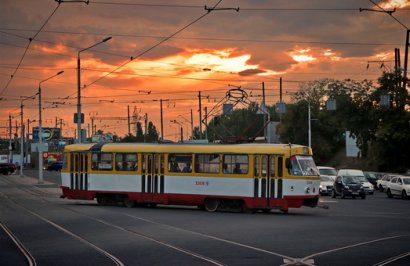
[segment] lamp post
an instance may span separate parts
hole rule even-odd
[[[180,138],[182,144],[183,141],[183,127],[181,123],[176,120],[171,120],[170,122],[178,124],[180,127]]]
[[[90,46],[86,48],[82,49],[78,51],[77,64],[77,114],[76,118],[77,126],[77,143],[81,143],[82,139],[81,136],[81,125],[83,121],[82,122],[81,103],[81,76],[80,71],[81,73],[80,53],[87,50],[92,48],[113,38],[111,37],[107,37],[101,41]]]
[[[39,98],[39,124],[38,135],[39,139],[38,152],[38,160],[39,168],[38,172],[39,178],[38,183],[41,184],[43,183],[43,160],[42,155],[43,157],[42,150],[42,136],[43,138],[42,129],[42,115],[41,96],[41,84],[46,81],[50,79],[63,73],[65,71],[61,71],[56,74],[50,77],[39,82],[38,94]]]
[[[191,139],[193,139],[193,121],[192,112],[192,108],[191,111],[191,121],[190,121],[183,116],[182,115],[178,115],[178,117],[180,117],[186,121],[188,123],[190,123],[191,131]]]
[[[21,100],[21,107],[20,105],[21,111],[21,117],[20,115],[21,120],[20,125],[21,123],[20,140],[20,176],[23,177],[24,156],[24,150],[23,152],[24,146],[24,130],[25,132],[24,123],[24,117],[23,119],[24,113],[23,109],[24,107],[23,102],[28,99],[35,99],[35,95],[29,97],[21,96],[21,98],[25,98]]]

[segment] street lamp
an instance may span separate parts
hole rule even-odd
[[[24,117],[23,106],[24,108],[23,102],[26,100],[31,99],[35,99],[35,95],[28,97],[24,96],[20,96],[21,98],[25,98],[21,100],[21,107],[20,105],[21,111],[21,120],[20,141],[20,176],[23,177],[24,156],[24,151],[23,153],[24,145],[24,120],[23,115]]]
[[[191,139],[193,139],[193,121],[192,112],[192,108],[191,111],[191,121],[190,121],[183,116],[182,115],[178,115],[178,117],[180,117],[186,121],[186,122],[190,123],[191,129]]]
[[[82,139],[81,138],[81,124],[84,122],[82,118],[83,118],[81,111],[81,82],[80,69],[81,71],[80,64],[80,53],[87,50],[92,48],[113,38],[111,37],[107,37],[101,41],[81,50],[78,51],[77,66],[77,115],[74,120],[77,122],[77,143],[81,143]]]
[[[39,176],[39,180],[38,183],[41,184],[43,183],[43,171],[42,144],[42,136],[43,138],[42,129],[42,115],[41,96],[41,84],[46,81],[50,79],[63,73],[65,71],[61,71],[56,74],[50,77],[39,82],[38,94],[39,98],[39,124],[38,135],[39,139],[38,152],[39,168],[38,172]]]
[[[180,139],[182,143],[183,141],[183,127],[181,123],[176,120],[171,120],[170,122],[178,124],[180,127]]]

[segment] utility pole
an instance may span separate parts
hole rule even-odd
[[[191,108],[190,112],[191,116],[191,139],[193,140],[194,139],[194,135],[193,122],[193,111]]]
[[[208,133],[207,129],[208,121],[207,122],[208,116],[208,112],[207,107],[204,107],[205,115],[205,127],[206,125],[205,131],[206,129],[205,134],[206,132],[205,137],[205,139],[208,139]]]
[[[130,120],[130,108],[128,104],[127,108],[128,116],[128,135],[131,135]]]
[[[9,162],[12,162],[12,118],[10,114],[9,115]]]
[[[19,172],[21,177],[23,177],[23,173],[24,159],[24,150],[23,152],[24,146],[24,130],[23,113],[23,102],[21,102],[21,114],[20,118],[21,118],[20,122],[21,124],[20,141],[20,167]]]
[[[201,92],[200,90],[198,95],[199,103],[199,136],[201,140],[202,138],[202,111],[201,96]]]
[[[263,81],[262,84],[262,106],[264,126],[264,138],[267,144],[268,142],[269,144],[269,140],[267,138],[268,125],[269,121],[267,121],[267,113],[266,115],[267,110],[266,106],[265,91],[265,85]]]
[[[161,139],[164,140],[163,124],[163,103],[162,105],[163,100],[161,98],[160,100],[160,115],[161,131]]]
[[[405,50],[404,67],[403,84],[403,88],[406,89],[407,87],[407,79],[408,61],[408,56],[410,43],[409,42],[409,38],[410,30],[408,29],[407,28],[406,39]]]

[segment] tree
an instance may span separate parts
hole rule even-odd
[[[252,104],[247,107],[249,108],[237,109],[233,110],[231,114],[227,115],[222,115],[212,118],[208,125],[205,133],[210,141],[217,141],[238,143],[239,142],[247,142],[253,139],[258,136],[262,136],[264,131],[264,126],[263,115],[257,114],[258,107],[254,104]]]
[[[148,131],[146,137],[146,142],[157,142],[159,139],[159,135],[154,124],[150,121],[148,124]]]
[[[282,142],[288,142],[308,145],[308,107],[310,104],[311,120],[311,129],[312,147],[314,152],[315,160],[321,164],[326,164],[340,151],[344,148],[345,138],[345,131],[350,129],[354,123],[350,119],[355,119],[355,115],[358,111],[355,107],[355,100],[361,99],[371,87],[371,84],[365,81],[360,83],[350,80],[341,81],[330,79],[325,79],[307,83],[303,85],[293,98],[296,102],[288,107],[286,113],[282,118],[282,122],[279,127],[278,131]],[[335,100],[337,104],[337,109],[333,111],[326,110],[326,104],[329,99]],[[362,117],[366,119],[366,114]],[[358,129],[353,131],[360,132]]]
[[[138,121],[136,124],[136,136],[137,142],[144,142],[144,133],[143,131],[141,122]]]
[[[410,156],[408,152],[403,152],[403,147],[410,147],[410,114],[408,109],[410,97],[408,91],[401,86],[402,78],[399,71],[385,73],[378,79],[379,87],[373,92],[372,97],[374,108],[374,117],[375,125],[372,131],[372,138],[370,144],[370,153],[369,164],[381,171],[388,171],[403,172],[410,169]],[[386,107],[381,104],[381,95],[388,95],[390,98]]]

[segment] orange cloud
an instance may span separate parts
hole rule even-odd
[[[308,62],[317,60],[318,59],[312,56],[314,55],[308,54],[312,51],[311,50],[310,48],[306,49],[302,49],[294,50],[288,53],[296,62]]]
[[[48,46],[37,44],[32,46],[34,47],[33,48],[37,49],[46,53],[50,53],[57,54],[62,53],[60,54],[67,53],[67,49],[68,50],[66,45],[58,44],[56,44],[52,46]]]
[[[388,1],[378,4],[383,8],[403,8],[409,6],[410,6],[410,2],[407,0],[388,0]]]

